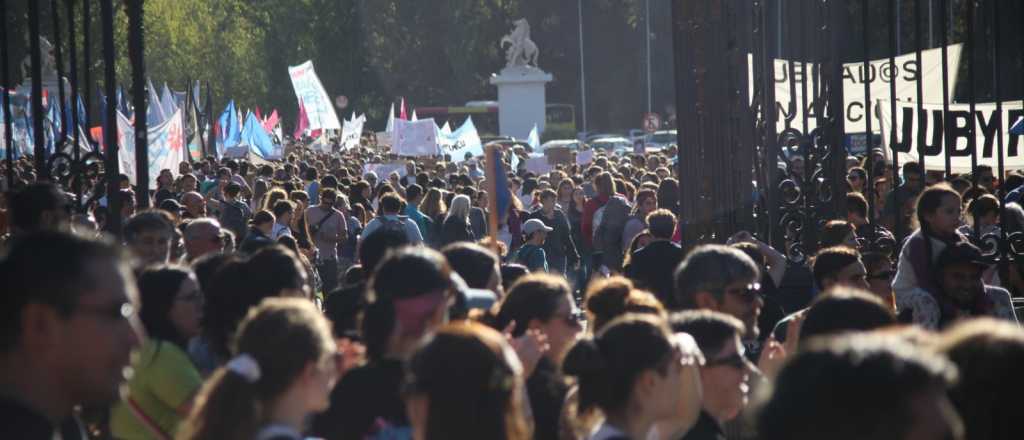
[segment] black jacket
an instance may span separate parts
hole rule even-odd
[[[640,288],[649,290],[657,296],[667,308],[673,309],[676,304],[674,292],[674,271],[684,257],[684,253],[680,246],[666,240],[652,242],[644,247],[637,250],[631,255],[630,262],[624,270],[625,275],[632,280]]]
[[[475,237],[469,224],[465,220],[453,216],[445,219],[442,226],[442,237],[440,243],[442,247],[449,244],[462,241],[470,242],[475,241]]]
[[[542,210],[538,210],[530,214],[530,218],[540,219],[546,226],[555,229],[549,233],[543,247],[548,258],[549,266],[557,266],[557,262],[563,258],[567,258],[567,265],[570,266],[576,263],[580,258],[577,248],[572,236],[572,231],[567,217],[561,209],[554,209],[552,218],[545,217]],[[563,266],[556,269],[565,270]]]

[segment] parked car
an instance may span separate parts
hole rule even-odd
[[[579,150],[580,146],[580,141],[573,139],[559,139],[549,141],[542,144],[540,150],[543,151],[556,147],[566,147],[572,150]]]
[[[659,151],[673,144],[678,144],[677,130],[661,130],[648,135],[645,139],[646,147],[646,151]]]
[[[618,155],[625,155],[633,150],[633,143],[629,139],[622,137],[608,137],[595,140],[588,144],[595,150],[599,150]]]

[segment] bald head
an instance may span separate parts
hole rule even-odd
[[[185,246],[189,259],[193,260],[207,254],[223,250],[223,233],[220,225],[217,220],[209,218],[201,218],[192,221],[186,226],[184,236],[185,242]]]
[[[197,192],[188,192],[182,195],[181,201],[184,206],[189,217],[197,219],[206,215],[206,206],[204,197]]]

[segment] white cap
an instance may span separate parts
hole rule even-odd
[[[523,225],[522,229],[524,234],[528,235],[540,230],[544,230],[545,232],[549,232],[553,231],[553,228],[547,227],[541,220],[537,219],[528,219]]]

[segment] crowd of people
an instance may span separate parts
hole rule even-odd
[[[1019,327],[1012,298],[1024,295],[1024,260],[994,262],[985,243],[1024,230],[1022,175],[993,179],[991,168],[979,167],[972,176],[943,179],[910,162],[895,171],[882,157],[850,158],[846,213],[822,225],[816,252],[807,260],[787,257],[787,243],[773,245],[745,230],[718,244],[687,243],[680,219],[676,148],[642,154],[597,154],[591,164],[562,163],[542,175],[514,167],[505,153],[509,194],[493,194],[479,158],[457,164],[436,158],[402,159],[406,167],[379,177],[364,165],[397,160],[365,143],[351,151],[315,152],[296,144],[281,163],[207,157],[161,172],[154,189],[136,193],[126,175],[118,192],[108,195],[102,173],[83,173],[40,183],[29,159],[14,162],[15,185],[4,194],[0,322],[0,437],[34,439],[372,439],[647,440],[660,439],[1012,439],[1021,434],[1014,413],[1024,385],[1024,331]],[[782,178],[800,182],[807,174],[803,157],[787,159]],[[494,229],[492,200],[508,201]],[[124,226],[109,234],[112,215]],[[107,209],[116,196],[121,211]]]

